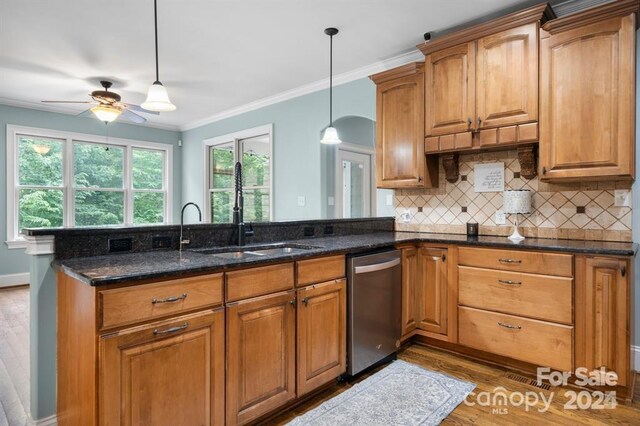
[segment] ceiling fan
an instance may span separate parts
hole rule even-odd
[[[112,87],[112,82],[104,80],[99,82],[105,90],[96,90],[90,93],[91,101],[57,101],[43,100],[42,103],[75,103],[94,104],[96,105],[77,115],[80,116],[85,116],[92,113],[99,119],[107,123],[111,122],[119,117],[134,123],[145,123],[146,119],[133,111],[157,115],[160,113],[147,110],[138,105],[121,102],[121,96],[114,92],[108,90]]]

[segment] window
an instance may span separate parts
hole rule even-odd
[[[172,156],[172,146],[152,143],[110,138],[12,126],[7,127],[7,170],[8,176],[7,211],[7,244],[11,247],[24,247],[21,229],[37,227],[128,225],[157,224],[170,222],[170,175]]]
[[[272,164],[271,157],[272,126],[269,125],[204,141],[206,167],[206,180],[205,184],[206,214],[207,221],[214,223],[232,223],[232,214],[235,201],[235,182],[234,177],[235,163],[239,161],[242,165],[242,184],[244,201],[243,206],[244,222],[264,222],[272,219]]]

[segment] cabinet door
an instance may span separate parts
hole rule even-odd
[[[425,175],[426,162],[424,150],[424,113],[423,106],[424,74],[421,67],[416,73],[381,83],[377,86],[376,161],[376,169],[377,188],[423,187],[428,179]]]
[[[295,398],[295,291],[288,291],[229,304],[227,308],[227,424],[245,424],[279,407]]]
[[[541,97],[540,175],[543,180],[595,180],[609,178],[634,178],[635,88],[635,14],[624,17],[618,17],[552,34],[541,40]]]
[[[576,295],[575,312],[576,318],[575,367],[586,367],[591,371],[603,367],[607,371],[614,371],[618,376],[618,385],[623,386],[629,385],[630,361],[630,343],[629,314],[630,293],[629,266],[626,260],[601,257],[576,257]]]
[[[179,317],[174,319],[133,328],[100,337],[99,342],[100,357],[99,366],[99,406],[100,424],[104,426],[111,425],[219,425],[224,423],[224,309]]]
[[[476,82],[477,127],[482,128],[514,125],[538,120],[538,23],[533,23],[479,39],[477,43]]]
[[[418,276],[418,251],[416,247],[406,247],[401,249],[402,257],[402,335],[405,336],[413,331],[417,327],[416,320],[418,313],[418,298],[416,294],[416,287]]]
[[[297,341],[297,382],[298,396],[304,395],[318,387],[331,381],[346,371],[346,278],[309,286],[298,290],[297,299],[299,303],[297,315],[297,328],[298,332]]]
[[[425,57],[425,106],[426,136],[444,135],[469,131],[475,126],[475,41],[435,52]]]
[[[422,247],[419,250],[419,278],[418,291],[420,296],[420,300],[418,316],[418,328],[422,330],[438,334],[447,335],[447,319],[448,315],[447,302],[448,282],[447,259],[447,250]]]

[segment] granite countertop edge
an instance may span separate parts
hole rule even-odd
[[[354,254],[377,249],[405,244],[428,243],[500,248],[523,250],[544,250],[577,254],[620,256],[634,256],[638,250],[638,244],[632,243],[529,238],[520,243],[513,243],[505,237],[470,237],[454,234],[432,234],[408,232],[379,232],[369,234],[327,237],[292,241],[284,241],[282,243],[303,244],[315,247],[300,253],[271,255],[238,260],[224,259],[214,256],[186,249],[181,256],[177,251],[163,251],[117,254],[66,259],[57,259],[51,264],[55,269],[92,286],[99,286],[162,278],[162,279],[206,273],[222,272],[234,269],[265,265],[322,256],[340,254]]]

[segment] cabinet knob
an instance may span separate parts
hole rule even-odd
[[[479,116],[477,119],[478,125],[478,127],[480,127],[482,122],[482,120]]]
[[[423,180],[422,176],[418,176],[417,178],[418,182],[422,182],[422,178]]]
[[[446,255],[444,254],[443,253],[442,257],[441,257],[443,262],[447,261],[446,260]]]
[[[545,175],[546,175],[546,171],[547,173],[546,168],[547,167],[542,167],[542,174]]]
[[[468,127],[471,127],[472,123],[472,120],[469,116],[467,120]]]
[[[292,299],[289,303],[293,306],[297,305],[296,304],[296,299]]]
[[[308,304],[308,298],[306,297],[302,299],[302,301],[306,307]]]
[[[624,264],[621,268],[621,273],[622,277],[625,277],[626,275],[626,267]]]

